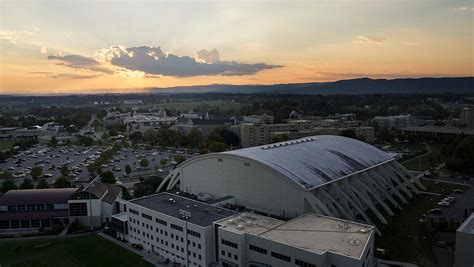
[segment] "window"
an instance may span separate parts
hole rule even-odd
[[[230,247],[235,248],[237,249],[238,247],[239,246],[235,243],[222,239],[221,242],[222,244]]]
[[[272,251],[271,254],[272,257],[279,259],[284,261],[291,262],[291,257],[281,254],[277,253]]]
[[[250,163],[246,162],[245,161],[244,166],[250,166]]]
[[[201,237],[200,233],[193,231],[188,229],[187,232],[188,234],[196,237],[199,238]]]
[[[183,231],[183,227],[173,224],[170,225],[171,228],[179,231]]]
[[[222,256],[225,256],[225,251],[223,249],[221,252]]]
[[[70,203],[69,206],[69,212],[70,216],[86,216],[88,215],[87,204],[85,203]]]
[[[255,251],[259,253],[267,255],[265,254],[267,254],[267,250],[263,248],[258,247],[253,245],[249,245],[249,249],[253,251]]]
[[[167,222],[163,220],[156,218],[155,217],[155,222],[161,224],[165,226],[167,226]]]
[[[148,220],[152,220],[152,216],[148,215],[149,214],[142,213],[142,217],[148,219]]]
[[[313,264],[297,259],[295,259],[295,264],[299,266],[306,267],[317,267],[315,266],[317,265]]]
[[[234,260],[238,261],[236,260],[238,260],[238,255],[234,255]]]
[[[129,209],[130,213],[137,215],[139,214],[139,212],[133,209]]]

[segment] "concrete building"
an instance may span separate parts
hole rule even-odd
[[[243,116],[242,121],[245,123],[264,124],[272,124],[274,121],[274,116],[272,115],[262,114],[264,115],[255,115]]]
[[[407,127],[401,128],[402,132],[407,135],[417,134],[420,135],[428,135],[436,137],[439,137],[445,135],[453,135],[457,136],[464,135],[474,135],[474,129],[469,129],[453,127],[448,127],[428,126],[415,126],[411,127]]]
[[[455,258],[454,267],[461,267],[474,266],[474,213],[472,213],[465,221],[456,231],[456,241]]]
[[[6,127],[0,128],[0,140],[19,140],[17,141],[26,140],[37,140],[43,133],[43,132],[40,126],[32,126],[30,127],[25,128],[13,127]]]
[[[410,115],[411,114],[405,114],[407,115],[386,116],[375,116],[374,120],[376,121],[380,128],[381,127],[388,128],[392,128],[397,130],[404,127],[415,126],[416,126],[416,118]]]
[[[174,194],[166,193],[161,193],[124,202],[120,206],[124,212],[114,215],[112,224],[118,232],[118,236],[127,240],[132,243],[142,244],[146,250],[161,256],[173,262],[188,266],[211,266],[212,263],[216,263],[216,252],[214,248],[215,232],[213,222],[223,219],[235,214],[235,212],[210,205]],[[121,227],[128,224],[128,228]]]
[[[335,266],[360,267],[373,266],[374,236],[373,226],[337,219],[312,213],[308,213],[288,221],[284,221],[252,213],[238,214],[215,223],[218,233],[216,248],[219,253],[219,261],[222,266],[282,266],[299,266],[314,267]]]
[[[241,141],[241,145],[243,148],[255,146],[268,144],[272,142],[274,136],[281,136],[285,135],[291,139],[298,138],[305,136],[312,135],[311,122],[306,120],[288,120],[288,123],[267,124],[247,123],[243,123],[239,125],[239,134]]]
[[[375,140],[375,131],[373,127],[367,126],[358,126],[360,127],[356,127],[350,128],[354,130],[356,134],[359,139],[362,138],[367,142],[369,143],[373,143]]]
[[[183,192],[161,193],[129,201],[123,201],[120,205],[123,212],[113,215],[112,226],[117,232],[118,237],[132,243],[140,244],[148,251],[183,266],[309,266],[331,267],[336,266],[352,266],[359,267],[373,266],[373,251],[374,227],[367,225],[309,213],[288,221],[281,220],[251,212],[238,213],[218,206],[224,199],[206,203],[197,200],[195,195],[182,196]]]
[[[129,136],[135,132],[139,132],[143,133],[150,129],[154,129],[156,130],[161,128],[162,124],[169,125],[173,125],[176,121],[178,117],[169,117],[164,113],[162,112],[157,114],[155,113],[134,113],[130,115],[123,118],[123,124],[126,128],[126,132]]]
[[[467,108],[463,108],[460,113],[460,123],[466,125],[467,128],[474,128],[474,108],[469,108],[465,107]]]
[[[158,189],[172,189],[179,183],[180,190],[195,195],[208,194],[213,198],[233,196],[237,205],[286,218],[294,218],[309,212],[350,220],[361,219],[369,224],[375,225],[365,211],[370,210],[381,223],[388,223],[381,210],[389,216],[394,215],[393,210],[384,201],[390,201],[394,207],[398,208],[425,187],[415,177],[396,161],[394,157],[364,142],[339,136],[315,136],[290,141],[220,153],[212,153],[192,158],[181,164],[166,177]]]
[[[205,136],[209,135],[213,131],[218,128],[229,128],[233,125],[235,125],[235,119],[209,119],[193,118],[179,117],[174,125],[170,128],[179,132],[186,135],[193,129],[197,129]]]

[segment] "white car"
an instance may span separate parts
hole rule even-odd
[[[449,207],[451,206],[451,203],[446,201],[442,201],[437,203],[438,206]]]

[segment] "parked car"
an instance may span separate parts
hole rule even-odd
[[[449,207],[451,206],[451,203],[446,201],[442,201],[437,203],[438,206]]]

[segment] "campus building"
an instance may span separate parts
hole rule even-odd
[[[455,262],[454,263],[454,267],[474,266],[474,255],[473,251],[474,245],[474,214],[473,212],[457,230],[456,233]]]
[[[465,107],[467,108],[463,108],[460,113],[460,123],[465,125],[468,128],[474,128],[474,108],[469,108]]]
[[[70,223],[68,201],[77,189],[73,188],[65,188],[63,189],[42,189],[20,190],[11,190],[0,197],[0,231],[13,232],[29,231],[30,229],[49,228],[66,225]]]
[[[129,201],[123,201],[120,205],[123,212],[112,216],[112,226],[117,232],[117,236],[132,243],[140,244],[149,252],[184,266],[253,266],[276,266],[335,267],[349,266],[360,267],[373,266],[373,251],[374,227],[330,217],[309,213],[287,221],[251,212],[237,212],[220,207],[228,198],[211,201],[207,203],[197,200],[196,196],[188,195],[178,191],[174,193],[166,192]]]
[[[93,228],[100,227],[106,223],[110,222],[111,215],[115,212],[117,199],[121,198],[121,187],[94,182],[78,188],[43,189],[11,190],[0,196],[0,234],[10,234],[20,232],[36,232],[41,229],[67,226],[77,219],[84,225]]]

